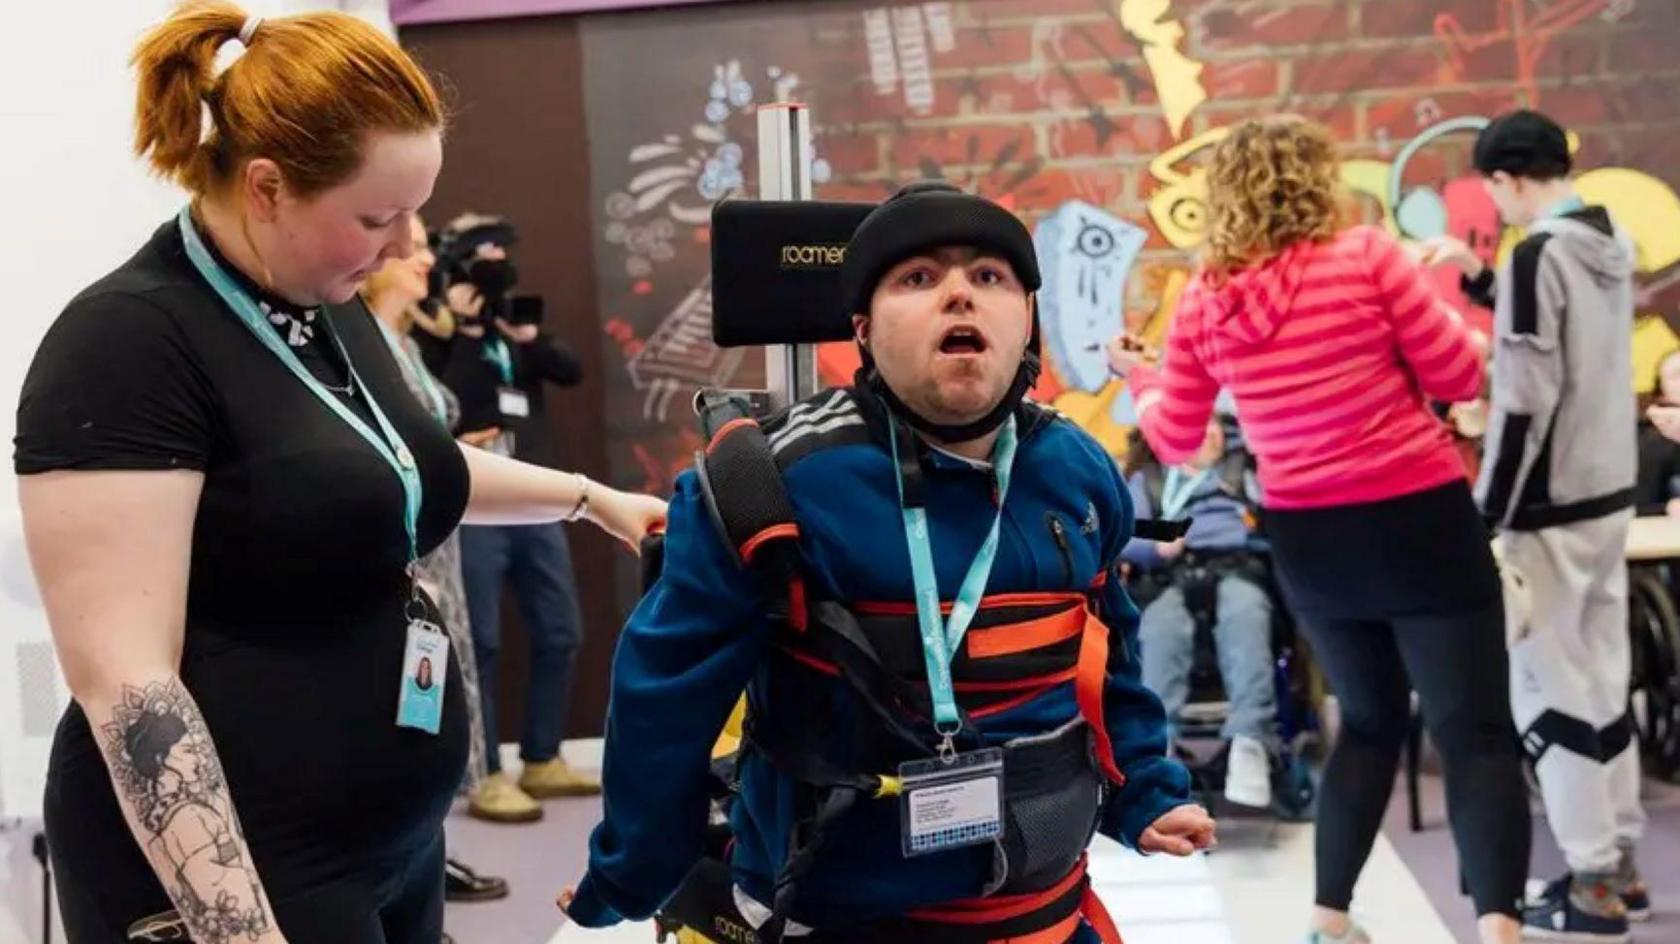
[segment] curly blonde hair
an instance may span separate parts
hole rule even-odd
[[[1210,229],[1204,257],[1206,271],[1216,280],[1271,257],[1302,241],[1325,242],[1340,228],[1344,210],[1338,180],[1338,155],[1327,127],[1299,116],[1287,115],[1245,121],[1215,147],[1207,176]]]

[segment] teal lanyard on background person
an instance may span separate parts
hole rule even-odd
[[[1573,194],[1560,200],[1546,209],[1540,216],[1541,219],[1556,218],[1584,209],[1586,203],[1577,195]]]
[[[501,374],[504,386],[514,386],[514,375],[512,355],[505,341],[491,330],[486,328],[487,339],[484,344],[484,358],[497,366]]]
[[[342,342],[333,328],[327,310],[321,310],[324,323],[342,358],[349,376],[352,390],[361,389],[383,436],[375,432],[312,374],[280,336],[245,290],[219,266],[204,244],[193,223],[190,205],[180,211],[178,222],[187,256],[216,293],[254,335],[324,404],[372,445],[398,475],[405,494],[404,520],[409,552],[409,573],[412,579],[418,558],[418,521],[422,503],[422,482],[414,457],[357,373]]]
[[[949,667],[980,605],[995,557],[999,538],[999,530],[1017,446],[1016,419],[1011,416],[1001,430],[993,450],[992,463],[997,483],[997,513],[987,536],[973,559],[946,620],[941,619],[941,602],[933,560],[926,511],[920,504],[906,505],[903,473],[899,461],[898,426],[889,412],[889,427],[894,465],[915,590],[916,606],[936,730],[944,739],[940,749],[942,759],[955,757],[953,739],[962,728]]]
[[[1168,469],[1163,488],[1161,515],[1164,519],[1170,521],[1178,519],[1187,507],[1197,491],[1210,475],[1212,470],[1204,469],[1188,480],[1178,467]]]
[[[442,426],[448,427],[448,413],[447,402],[431,377],[429,372],[422,361],[418,360],[403,346],[401,337],[382,321],[375,317],[374,321],[379,327],[398,362],[400,367],[406,363],[408,369],[403,373],[412,373],[425,395],[432,412]]]

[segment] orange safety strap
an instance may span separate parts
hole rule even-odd
[[[1076,699],[1081,713],[1086,720],[1095,738],[1098,763],[1106,776],[1118,787],[1125,785],[1125,777],[1115,764],[1112,741],[1107,728],[1104,710],[1104,696],[1109,648],[1108,628],[1095,614],[1087,611],[1075,682]]]
[[[1083,593],[1024,592],[999,594],[984,597],[980,604],[980,611],[1002,607],[1063,605],[1070,606],[1084,606],[1085,597]],[[863,615],[893,616],[913,616],[917,613],[915,601],[861,601],[850,604],[850,608]],[[942,613],[949,615],[953,604],[947,600],[940,605]]]
[[[1001,895],[984,898],[952,902],[909,912],[908,917],[914,920],[946,924],[979,925],[1010,920],[1041,910],[1068,893],[1085,878],[1087,861],[1084,856],[1069,874],[1055,885],[1040,892],[1015,895]]]
[[[995,658],[1052,646],[1079,634],[1083,626],[1083,609],[1069,607],[1063,612],[1027,621],[992,627],[971,629],[967,636],[967,652],[972,659]]]
[[[1098,935],[1103,944],[1123,944],[1122,938],[1114,921],[1096,893],[1094,887],[1087,886],[1081,906],[1081,915]]]

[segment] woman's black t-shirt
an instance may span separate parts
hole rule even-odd
[[[404,495],[398,476],[377,451],[298,380],[220,300],[186,257],[176,223],[164,225],[134,257],[72,301],[43,339],[22,389],[14,465],[20,476],[54,470],[197,470],[205,476],[193,539],[181,676],[206,718],[261,877],[276,904],[358,871],[376,868],[435,836],[465,769],[467,734],[458,668],[449,660],[442,728],[436,736],[395,725],[406,635]],[[371,393],[417,459],[424,490],[419,532],[422,554],[439,544],[459,523],[469,490],[466,466],[453,440],[410,394],[373,318],[359,302],[306,312],[260,293],[243,279],[305,365],[329,387],[346,387],[346,371],[329,332],[336,331],[367,392],[335,392],[371,424],[366,398]],[[86,716],[73,704],[62,719],[52,748],[45,808],[51,849],[60,870],[98,879],[113,918],[135,918],[170,907],[124,822]]]

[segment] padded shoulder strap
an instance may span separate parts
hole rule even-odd
[[[738,415],[718,426],[705,450],[696,457],[696,471],[710,516],[725,542],[743,565],[757,567],[768,564],[791,565],[799,530],[781,475],[764,433],[754,418]]]

